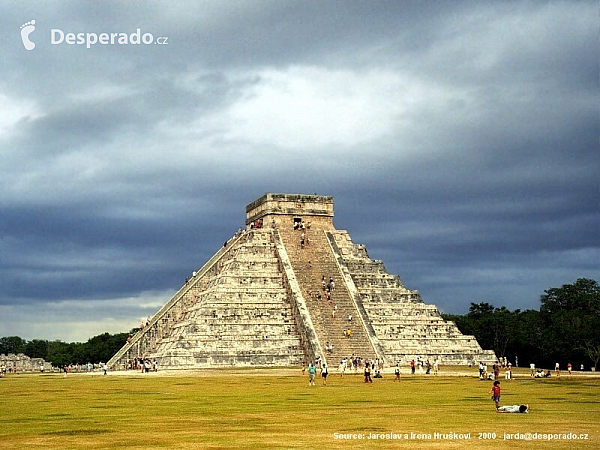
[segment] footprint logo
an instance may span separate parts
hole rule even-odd
[[[21,35],[24,47],[28,50],[31,50],[35,48],[35,44],[29,40],[29,36],[35,29],[35,20],[31,20],[31,21],[26,23],[21,26]]]

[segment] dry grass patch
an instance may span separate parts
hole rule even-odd
[[[389,375],[366,386],[358,374],[341,378],[332,373],[327,386],[308,387],[306,378],[289,372],[266,371],[230,372],[223,371],[200,375],[184,374],[177,376],[96,376],[45,374],[9,376],[0,380],[0,441],[14,448],[54,447],[67,448],[168,448],[185,449],[208,448],[399,448],[487,448],[507,444],[521,448],[598,448],[600,444],[600,401],[598,397],[600,379],[533,380],[525,378],[512,382],[502,382],[502,404],[530,403],[531,414],[496,414],[488,393],[491,384],[469,377],[403,377],[399,384]],[[508,443],[503,440],[504,433],[580,433],[589,435],[587,440],[521,441]],[[470,439],[434,438],[435,434],[470,433]],[[403,439],[367,440],[368,435],[394,433]],[[365,439],[346,440],[336,438],[345,435],[364,435]],[[489,438],[495,433],[495,439],[480,439],[480,432]]]

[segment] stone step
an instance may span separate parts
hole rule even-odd
[[[323,230],[316,229],[307,233],[312,242],[301,249],[300,244],[300,231],[279,230],[296,277],[306,301],[312,321],[322,347],[328,342],[333,345],[333,352],[326,353],[326,358],[330,358],[337,364],[342,358],[358,353],[371,357],[375,354],[366,332],[358,319],[358,313],[353,301],[343,285],[344,281]],[[327,284],[332,277],[335,287],[329,294],[331,300],[327,300],[327,292],[323,290],[322,281],[324,275]],[[352,337],[349,339],[344,336],[344,330],[352,329]],[[335,318],[332,314],[334,304],[337,308]],[[353,315],[353,322],[348,322],[348,315]],[[320,300],[315,298],[318,292],[321,296]]]

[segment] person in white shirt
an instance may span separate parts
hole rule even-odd
[[[505,406],[500,406],[497,408],[497,412],[502,413],[528,413],[529,411],[529,406],[527,405],[507,405]]]

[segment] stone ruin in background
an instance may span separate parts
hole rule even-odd
[[[47,362],[42,358],[30,358],[22,353],[16,354],[9,353],[8,355],[0,354],[0,367],[6,367],[7,372],[12,371],[16,366],[17,372],[34,372],[51,371],[51,364]]]

